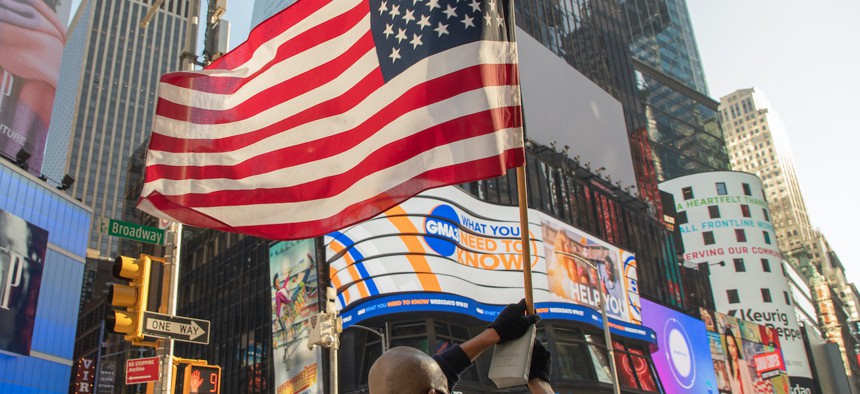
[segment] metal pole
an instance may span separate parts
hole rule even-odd
[[[164,287],[161,312],[172,316],[176,316],[179,271],[182,235],[182,223],[171,222],[169,230],[172,236],[167,238],[171,241],[166,245],[163,283]],[[161,380],[155,383],[155,393],[172,394],[173,390],[172,384],[174,341],[173,339],[159,339],[158,344],[157,353],[161,360]]]
[[[334,346],[330,349],[331,371],[330,378],[331,394],[338,394],[338,346]]]
[[[613,380],[613,388],[615,394],[621,394],[620,387],[618,378],[617,369],[614,358],[614,349],[612,343],[609,324],[608,323],[608,317],[606,307],[606,295],[601,289],[599,292],[601,296],[601,310],[605,343],[607,347],[608,356]],[[597,270],[599,279],[602,283],[602,277],[601,279],[599,269],[594,268]]]
[[[620,386],[614,356],[614,349],[612,344],[610,328],[609,326],[606,305],[606,294],[598,284],[598,289],[600,296],[600,310],[603,328],[605,344],[609,361],[613,385],[613,392],[616,394],[621,394]],[[555,254],[567,256],[575,259],[584,263],[597,272],[600,283],[603,283],[603,279],[597,266],[593,263],[577,255],[569,253],[556,251]]]
[[[360,325],[354,324],[348,327],[351,328],[357,328],[365,330],[373,333],[379,337],[381,338],[382,352],[383,353],[384,353],[388,350],[387,347],[387,342],[385,334],[380,332],[375,329]]]
[[[104,341],[105,325],[105,321],[103,318],[100,323],[99,332],[98,346],[97,355],[97,362],[95,375],[94,382],[93,392],[98,393],[98,385],[100,378],[101,365],[102,353],[102,348]]]
[[[334,334],[334,344],[329,348],[330,370],[330,394],[336,394],[339,392],[338,387],[338,362],[339,334],[335,326],[332,330]],[[326,313],[334,314],[334,321],[331,323],[337,326],[337,311],[334,302],[336,291],[330,287],[326,287]]]

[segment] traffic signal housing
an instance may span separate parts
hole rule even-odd
[[[220,394],[221,372],[220,366],[214,365],[200,365],[193,364],[185,366],[181,394],[200,393],[213,393]]]
[[[143,340],[143,315],[147,308],[147,304],[151,267],[151,260],[148,256],[142,255],[136,259],[125,256],[118,256],[113,263],[113,276],[118,279],[129,281],[128,285],[114,283],[111,287],[109,296],[112,304],[115,308],[111,314],[106,318],[107,327],[116,333],[123,334],[126,340],[132,342],[139,342]]]

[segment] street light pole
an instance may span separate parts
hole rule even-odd
[[[621,394],[620,386],[618,378],[617,369],[615,362],[614,348],[613,348],[606,306],[606,293],[598,286],[598,291],[600,295],[600,311],[602,319],[605,344],[607,350],[612,378],[614,394]],[[592,262],[587,260],[580,256],[569,253],[556,251],[555,254],[562,255],[573,258],[584,263],[597,272],[598,280],[603,283],[599,268]]]

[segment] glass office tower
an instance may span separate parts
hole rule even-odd
[[[648,134],[652,152],[652,157],[658,180],[663,181],[686,175],[709,171],[729,170],[729,162],[717,114],[718,102],[708,97],[708,91],[685,0],[620,0],[621,16],[628,32],[639,92],[645,102]]]
[[[187,36],[191,28],[190,16],[197,13],[198,2],[189,0],[167,0],[155,14],[148,27],[142,30],[138,25],[151,6],[151,0],[84,0],[81,4],[64,59],[64,67],[59,84],[67,89],[58,92],[56,101],[64,106],[53,119],[48,151],[65,160],[62,172],[53,164],[51,177],[68,174],[76,180],[69,193],[94,209],[94,216],[121,219],[134,209],[134,202],[125,201],[126,172],[129,157],[148,138],[155,110],[158,81],[162,74],[180,69],[182,52],[189,48]],[[88,247],[99,251],[104,256],[113,256],[117,251],[117,239],[100,233],[93,227]],[[75,83],[65,83],[70,78]]]

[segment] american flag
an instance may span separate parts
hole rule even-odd
[[[301,239],[320,235],[366,220],[426,189],[493,177],[522,164],[524,157],[516,46],[509,38],[508,5],[505,0],[301,0],[253,29],[247,42],[200,71],[170,73],[161,77],[158,106],[147,158],[145,182],[138,208],[151,214],[195,226],[242,233],[273,239]]]

